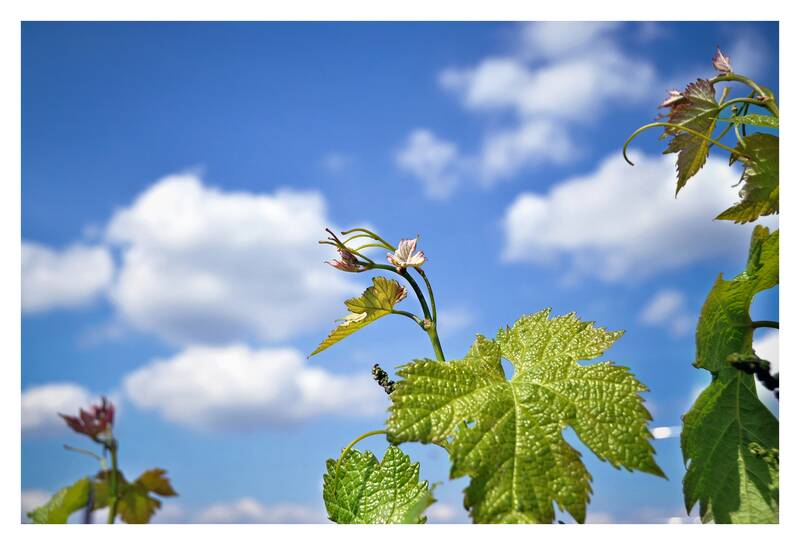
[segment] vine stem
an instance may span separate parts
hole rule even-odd
[[[636,136],[648,129],[658,127],[663,127],[672,128],[683,131],[705,140],[737,156],[737,159],[741,159],[740,154],[734,149],[695,130],[676,124],[664,122],[655,122],[642,126],[631,134],[624,144],[623,149],[623,158],[632,166],[635,164],[627,157],[627,148]]]
[[[114,524],[117,512],[118,500],[118,466],[117,449],[118,445],[117,440],[113,439],[109,449],[111,457],[111,465],[112,465],[110,481],[110,503],[108,517],[108,524]]]
[[[775,117],[779,117],[779,109],[777,104],[774,99],[767,95],[763,89],[751,79],[739,74],[731,73],[729,74],[720,75],[712,78],[711,83],[714,83],[722,81],[735,81],[743,83],[751,88],[759,95],[765,97],[763,104]]]
[[[426,285],[429,295],[432,314],[432,319],[435,324],[437,321],[437,317],[436,304],[434,294],[430,283],[423,269],[416,269],[418,273],[423,279]]]
[[[349,452],[357,443],[366,438],[372,436],[379,435],[383,435],[387,434],[387,430],[374,430],[363,434],[357,437],[346,446],[343,450],[338,460],[334,470],[334,476],[338,477],[338,474],[341,463]]]
[[[410,312],[404,311],[402,310],[392,309],[391,314],[399,315],[408,317],[415,321],[420,327],[424,327],[423,322],[419,317]]]
[[[768,328],[779,329],[779,322],[775,321],[764,320],[760,321],[755,321],[751,322],[751,328],[755,329],[758,328]]]
[[[757,105],[763,107],[767,107],[765,101],[754,98],[746,97],[742,97],[729,100],[720,104],[720,110],[722,110],[737,103],[741,103],[752,104]]]

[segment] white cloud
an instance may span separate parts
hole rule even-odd
[[[686,296],[683,292],[673,289],[663,289],[655,294],[645,306],[641,312],[639,318],[642,323],[653,326],[663,326],[667,328],[676,336],[681,336],[690,332],[695,319],[687,310]]]
[[[447,524],[467,522],[466,512],[463,508],[459,508],[446,503],[437,502],[427,508],[424,514],[430,523],[438,523]]]
[[[558,58],[573,53],[596,48],[599,42],[607,43],[609,33],[619,28],[622,24],[618,22],[576,22],[544,21],[528,23],[523,26],[520,33],[522,53],[528,57]]]
[[[85,388],[73,383],[52,383],[27,388],[22,393],[21,401],[22,431],[26,434],[47,434],[56,433],[67,430],[63,421],[57,413],[76,414],[79,408],[86,407],[98,399]]]
[[[320,523],[327,522],[327,517],[321,512],[304,505],[288,503],[280,503],[272,505],[266,505],[252,498],[245,497],[230,503],[216,503],[203,510],[194,517],[193,522],[200,523],[216,523],[229,524],[242,523],[261,524]]]
[[[245,430],[284,425],[321,415],[363,416],[381,414],[387,402],[383,393],[374,383],[368,371],[355,375],[335,375],[317,367],[311,367],[297,350],[289,349],[253,349],[239,344],[222,347],[190,347],[170,358],[155,361],[127,375],[124,380],[124,389],[127,396],[138,407],[157,411],[167,420],[199,429],[214,430]]]
[[[123,248],[121,269],[110,295],[122,317],[138,329],[156,334],[176,343],[224,343],[249,338],[280,340],[320,327],[326,318],[338,312],[343,297],[358,292],[357,287],[322,263],[331,256],[328,248],[316,244],[324,236],[323,228],[330,225],[323,197],[317,192],[278,191],[272,194],[223,191],[206,185],[194,174],[184,174],[164,177],[140,195],[131,205],[116,212],[105,231],[108,241]]]
[[[773,374],[779,373],[779,333],[775,330],[770,330],[763,332],[760,330],[756,332],[753,344],[753,351],[761,358],[770,362],[770,372]],[[756,380],[756,387],[758,395],[762,402],[777,414],[778,404],[773,392],[770,391],[763,387],[760,381]]]
[[[29,489],[21,491],[21,523],[30,523],[27,513],[45,504],[50,499],[51,493],[47,491],[39,489]]]
[[[650,429],[654,439],[665,439],[679,437],[682,430],[681,426],[661,426]]]
[[[22,312],[27,313],[39,312],[59,308],[86,306],[106,290],[112,280],[114,269],[113,259],[106,248],[81,245],[74,245],[60,251],[34,242],[22,242]]]
[[[750,231],[730,222],[712,221],[717,214],[738,200],[737,189],[732,187],[738,182],[738,171],[719,158],[711,157],[701,172],[687,184],[676,200],[674,158],[647,156],[633,152],[635,167],[628,166],[616,152],[608,156],[592,173],[568,179],[555,185],[545,194],[528,192],[520,194],[507,210],[503,222],[505,235],[504,260],[542,264],[566,260],[568,281],[591,275],[610,282],[646,276],[706,259],[746,253]],[[774,226],[778,219],[771,217],[762,222]]]
[[[433,199],[443,199],[448,197],[455,189],[459,181],[461,167],[458,149],[453,143],[440,139],[430,131],[425,129],[416,129],[411,133],[402,149],[397,152],[395,160],[398,167],[412,174],[422,182],[425,195]]]
[[[600,47],[582,50],[579,54],[550,63],[533,67],[521,59],[504,57],[486,59],[472,69],[446,69],[440,76],[440,82],[444,88],[453,91],[467,108],[486,111],[508,109],[515,111],[521,118],[546,115],[551,118],[586,122],[585,116],[596,110],[600,104],[620,103],[652,97],[656,70],[650,65],[627,57],[614,47]]]
[[[547,120],[531,120],[511,129],[488,133],[484,140],[479,162],[480,170],[480,181],[486,185],[490,185],[500,179],[511,177],[524,166],[547,162],[554,163],[563,163],[573,154],[578,153],[564,126]]]
[[[419,129],[409,137],[419,141],[413,159],[399,166],[422,180],[429,198],[447,198],[464,179],[490,185],[517,175],[522,169],[541,164],[559,164],[576,155],[578,148],[570,133],[572,126],[596,122],[599,114],[615,104],[625,104],[657,96],[655,70],[650,64],[634,59],[622,51],[611,34],[619,24],[586,22],[566,23],[547,22],[519,25],[519,47],[507,55],[484,58],[474,66],[445,68],[438,76],[440,85],[458,98],[466,109],[492,116],[492,128],[486,131],[479,149],[472,153],[461,153],[454,143],[435,137],[429,129]],[[506,119],[510,113],[510,121],[497,123],[497,119]]]

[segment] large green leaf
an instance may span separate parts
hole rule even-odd
[[[351,314],[343,319],[341,324],[335,328],[321,344],[308,357],[315,355],[376,320],[391,313],[395,305],[406,297],[406,289],[396,281],[382,277],[374,277],[373,285],[366,289],[361,296],[347,300],[345,304]]]
[[[327,471],[323,478],[323,496],[330,520],[343,524],[422,523],[426,521],[422,514],[434,501],[428,481],[419,482],[419,463],[412,464],[409,457],[396,446],[389,446],[380,463],[370,451],[360,452],[352,449],[346,453],[337,470],[337,460],[329,459],[327,463]]]
[[[728,361],[733,354],[752,354],[752,325],[749,311],[754,295],[778,284],[779,233],[758,225],[753,232],[749,259],[744,272],[729,281],[718,278],[703,307],[697,329],[697,358],[694,365],[712,372],[712,383],[702,392],[689,412],[685,415],[681,441],[684,459],[688,466],[684,482],[685,505],[688,513],[699,501],[702,520],[720,523],[766,523],[778,521],[778,468],[758,453],[778,448],[778,421],[757,397],[754,377],[736,369]]]
[[[779,213],[779,138],[773,135],[764,133],[755,133],[744,138],[742,143],[738,144],[736,148],[737,153],[732,158],[742,155],[748,157],[742,177],[744,185],[739,193],[742,200],[719,215],[717,219],[731,220],[737,223],[744,223],[753,221],[762,216]]]
[[[501,329],[494,342],[479,335],[464,359],[450,361],[416,360],[400,368],[398,374],[404,379],[396,384],[388,427],[391,442],[418,441],[446,446],[452,459],[451,478],[471,476],[464,503],[476,523],[521,522],[551,523],[555,516],[553,503],[583,523],[591,491],[591,477],[581,460],[580,454],[564,440],[563,431],[568,425],[599,458],[616,466],[664,476],[654,459],[647,423],[651,418],[639,394],[647,389],[624,367],[605,362],[583,366],[577,362],[600,357],[623,333],[609,332],[571,314],[550,319],[548,310],[521,318],[511,328]],[[506,378],[500,358],[509,360],[517,370],[510,381]]]
[[[699,79],[694,83],[690,83],[682,94],[684,98],[674,104],[668,116],[668,122],[691,129],[711,138],[720,112],[719,104],[716,99],[714,85],[707,80]],[[673,136],[664,153],[677,153],[677,194],[690,178],[696,174],[705,164],[709,151],[709,143],[707,139],[684,132],[679,129],[670,127],[666,129],[662,137]]]
[[[46,504],[28,513],[28,515],[34,523],[43,524],[65,524],[71,514],[86,507],[89,497],[90,483],[88,478],[84,478],[68,486],[63,488],[56,492]]]
[[[725,280],[719,275],[702,308],[696,334],[696,367],[705,369],[715,374],[728,367],[726,358],[734,353],[752,353],[752,329],[749,311],[753,298],[758,292],[774,287],[779,282],[779,231],[770,234],[768,227],[756,226],[753,232],[748,262],[744,271],[731,280]]]

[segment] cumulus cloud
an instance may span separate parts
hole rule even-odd
[[[216,503],[204,509],[194,516],[192,521],[198,523],[247,524],[263,524],[322,523],[328,521],[327,517],[320,511],[301,504],[281,503],[270,505],[266,505],[252,498],[246,497],[229,503]]]
[[[683,336],[690,332],[695,319],[687,310],[686,296],[683,292],[673,289],[664,289],[656,292],[642,310],[639,317],[640,321],[646,325],[667,327],[675,336]]]
[[[322,195],[316,192],[279,191],[269,194],[225,191],[208,186],[193,173],[164,177],[140,195],[131,205],[116,212],[106,228],[107,241],[122,248],[122,262],[118,277],[111,291],[111,299],[124,319],[138,329],[153,333],[179,344],[231,342],[251,338],[270,341],[281,340],[320,327],[325,317],[336,313],[343,297],[357,292],[359,288],[322,263],[331,253],[316,243],[330,224]]]
[[[711,221],[717,214],[738,200],[737,191],[738,173],[720,158],[711,157],[701,172],[688,184],[675,199],[674,157],[655,157],[634,153],[635,167],[628,166],[615,151],[592,172],[557,183],[546,193],[525,192],[519,195],[506,211],[503,221],[505,240],[503,256],[506,261],[545,264],[566,261],[567,281],[591,275],[609,282],[642,277],[705,259],[746,253],[750,232],[730,222]],[[773,216],[762,223],[773,226],[778,222]]]
[[[458,147],[451,142],[441,139],[425,128],[412,131],[403,147],[396,153],[395,160],[399,168],[412,174],[421,181],[425,195],[432,199],[443,199],[449,197],[458,184],[463,160],[459,156]]]
[[[79,307],[89,304],[108,288],[112,280],[114,272],[114,263],[108,250],[104,247],[80,245],[74,245],[62,250],[56,250],[35,242],[25,241],[22,245],[22,312],[27,313],[41,312],[57,308]]]
[[[57,413],[74,414],[80,407],[86,407],[97,400],[99,396],[93,396],[85,387],[72,383],[52,383],[27,388],[22,393],[21,402],[22,430],[24,434],[45,435],[68,430]]]
[[[475,66],[446,68],[438,76],[441,87],[455,96],[467,110],[491,116],[496,121],[500,115],[511,119],[504,124],[495,123],[485,132],[480,148],[473,153],[462,153],[455,144],[439,136],[423,142],[419,135],[433,136],[429,129],[417,129],[409,139],[417,135],[419,142],[417,155],[437,151],[434,166],[413,169],[398,161],[398,165],[421,180],[429,197],[446,198],[466,179],[489,186],[501,180],[511,178],[525,168],[539,164],[562,164],[578,150],[570,133],[571,127],[593,122],[606,107],[652,98],[657,88],[655,70],[651,65],[632,57],[617,44],[613,31],[620,26],[616,23],[577,22],[573,23],[545,22],[519,25],[518,47],[506,55],[483,58]],[[447,188],[435,194],[428,189],[431,185]]]
[[[243,345],[232,345],[221,347],[190,347],[172,357],[154,361],[126,376],[123,383],[126,396],[138,407],[157,411],[165,420],[195,428],[210,430],[245,430],[284,425],[322,415],[366,416],[379,414],[385,409],[386,400],[368,374],[337,375],[309,365],[298,351],[286,348],[252,349]]]
[[[614,47],[592,47],[572,56],[539,66],[532,66],[520,59],[503,57],[486,59],[473,68],[445,70],[440,76],[440,82],[444,88],[454,92],[468,108],[478,110],[513,110],[521,117],[546,115],[553,118],[580,121],[597,108],[599,104],[619,103],[651,97],[655,80],[655,70],[651,65],[631,59]]]
[[[521,27],[520,38],[521,53],[530,58],[557,58],[573,53],[595,48],[601,43],[608,43],[610,32],[618,29],[623,24],[619,22],[578,22],[556,21],[528,22]]]

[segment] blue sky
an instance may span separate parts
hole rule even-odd
[[[777,23],[588,23],[569,26],[499,23],[25,23],[22,35],[22,230],[23,242],[22,377],[23,400],[22,467],[23,504],[30,506],[65,484],[96,470],[93,461],[62,450],[64,441],[79,445],[52,416],[107,393],[121,405],[117,428],[124,471],[132,474],[156,465],[167,468],[181,497],[169,501],[160,521],[247,522],[324,521],[320,484],[325,460],[362,432],[382,427],[386,402],[369,376],[375,361],[388,368],[431,353],[426,338],[408,321],[391,316],[310,360],[305,359],[342,313],[342,300],[360,292],[369,278],[338,273],[322,263],[331,255],[316,243],[324,227],[372,226],[390,241],[418,235],[429,261],[426,270],[436,290],[445,355],[461,357],[477,331],[492,337],[499,327],[546,307],[627,332],[607,356],[630,367],[647,386],[654,427],[673,429],[708,376],[692,367],[694,319],[716,275],[740,271],[751,226],[713,223],[710,218],[736,200],[737,173],[719,153],[675,200],[672,157],[662,158],[656,132],[635,141],[636,168],[624,163],[619,148],[632,129],[653,119],[667,90],[713,74],[710,59],[718,43],[731,57],[734,68],[777,90]],[[659,522],[682,516],[682,460],[674,436],[656,440],[657,458],[670,480],[616,470],[583,453],[595,483],[588,521]],[[466,480],[448,481],[444,451],[410,444],[406,450],[421,463],[423,478],[443,482],[431,520],[466,522],[460,500]],[[760,319],[777,319],[777,291],[760,295],[752,314]],[[777,355],[777,336],[760,337],[756,350]],[[386,441],[373,437],[360,446],[382,452]]]

